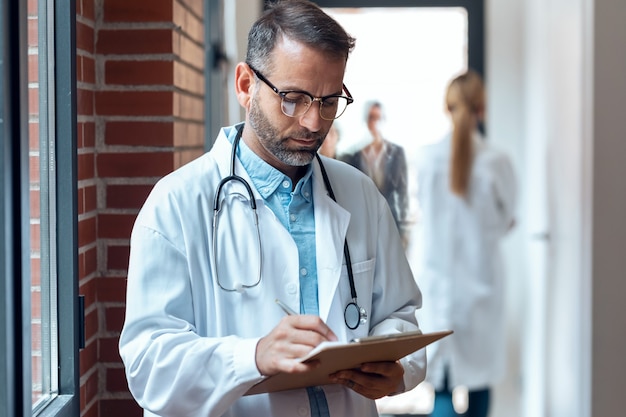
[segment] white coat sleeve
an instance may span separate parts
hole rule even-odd
[[[373,309],[376,313],[372,317],[373,323],[377,323],[369,333],[373,335],[414,331],[419,329],[416,317],[416,310],[422,306],[422,296],[413,276],[391,213],[381,197],[380,203],[379,237],[376,241],[376,271],[375,284],[373,288]],[[411,390],[424,380],[426,371],[426,350],[422,349],[401,359],[400,363],[404,366],[404,391]]]
[[[125,365],[130,390],[141,407],[161,416],[178,416],[221,415],[255,382],[261,379],[254,360],[257,339],[243,339],[233,336],[220,338],[202,337],[198,334],[194,325],[192,290],[184,251],[177,247],[160,232],[139,223],[135,225],[131,239],[131,251],[128,277],[126,318],[119,345],[122,359]]]

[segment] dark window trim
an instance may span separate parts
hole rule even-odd
[[[24,320],[30,316],[30,266],[28,149],[27,62],[27,24],[26,1],[0,0],[0,151],[0,279],[0,415],[23,417],[32,415],[30,354],[30,332],[24,332]],[[60,0],[55,2],[54,11],[55,79],[56,168],[57,194],[57,224],[59,343],[59,395],[38,416],[73,417],[80,415],[78,338],[77,201],[76,136],[75,0]]]
[[[59,358],[59,378],[58,382],[59,396],[38,416],[73,417],[80,415],[79,388],[80,384],[79,363],[79,353],[80,339],[78,305],[78,215],[77,192],[77,124],[76,81],[76,0],[57,0],[54,4],[54,19],[55,99],[55,146],[56,172],[57,250]]]
[[[29,217],[22,214],[28,211],[28,161],[27,108],[27,85],[23,77],[27,74],[26,47],[26,3],[9,0],[0,0],[0,66],[0,215],[0,234],[2,238],[0,260],[2,289],[0,299],[0,358],[3,362],[0,366],[0,415],[21,417],[30,414],[31,382],[24,377],[23,369],[30,375],[30,355],[24,355],[24,346],[30,351],[30,332],[23,332],[24,317],[30,317],[30,282],[21,278],[29,275],[30,264],[29,253],[23,249],[29,247]]]
[[[478,72],[484,77],[485,56],[484,53],[485,48],[484,21],[484,0],[314,0],[319,6],[327,8],[350,7],[462,7],[466,9],[468,14],[468,66]]]

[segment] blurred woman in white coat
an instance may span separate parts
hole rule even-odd
[[[489,408],[490,387],[503,375],[505,363],[504,270],[500,253],[500,242],[513,225],[516,190],[514,175],[509,158],[486,143],[478,128],[485,112],[485,96],[482,79],[476,72],[471,70],[452,80],[447,88],[446,104],[453,130],[440,141],[422,148],[418,167],[418,197],[422,215],[423,237],[423,264],[418,282],[425,293],[420,321],[425,331],[447,329],[453,329],[455,334],[429,348],[429,361],[427,379],[435,388],[435,402],[432,417],[456,416],[452,402],[452,392],[455,387],[466,386],[469,392],[469,407],[465,416],[486,416]]]

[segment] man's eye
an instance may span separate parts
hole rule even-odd
[[[307,95],[297,93],[288,93],[282,98],[289,103],[300,104],[306,103],[311,100],[306,96]]]

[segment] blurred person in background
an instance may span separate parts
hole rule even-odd
[[[319,154],[332,158],[336,158],[337,143],[339,142],[340,137],[340,133],[337,127],[333,124],[327,134],[325,139],[319,149]]]
[[[434,417],[463,416],[484,417],[488,414],[491,388],[503,375],[505,366],[504,268],[500,253],[501,240],[514,225],[514,211],[516,196],[516,183],[511,163],[508,157],[488,144],[478,129],[484,118],[485,108],[485,93],[482,79],[478,73],[470,70],[450,81],[444,98],[453,130],[438,142],[424,147],[420,150],[418,166],[418,198],[423,226],[423,271],[418,282],[424,293],[423,314],[417,314],[425,331],[452,329],[455,335],[430,347],[427,380],[435,387]],[[466,387],[469,393],[467,413],[460,414],[455,411],[452,401],[452,391],[457,387]]]
[[[358,151],[351,153],[340,155],[339,159],[357,168],[368,175],[374,182],[387,201],[403,241],[404,249],[408,247],[410,222],[408,221],[409,211],[408,185],[406,157],[404,148],[384,138],[381,128],[381,124],[384,120],[382,104],[377,101],[369,101],[365,107],[365,119],[370,137],[367,145]]]

